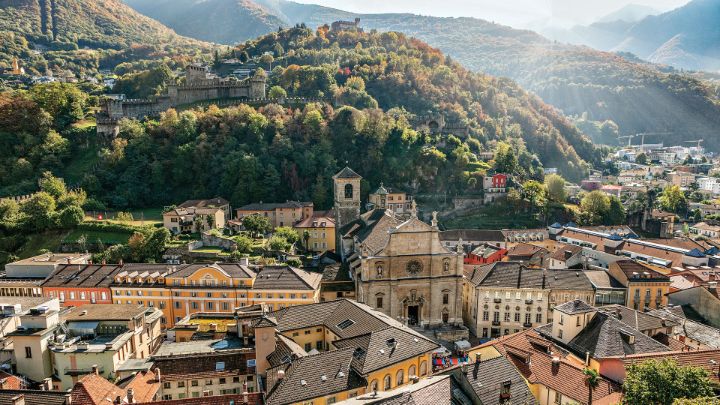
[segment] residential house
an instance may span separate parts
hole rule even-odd
[[[505,197],[507,194],[507,186],[508,176],[505,174],[495,174],[491,176],[485,176],[483,179],[484,203],[486,204],[491,203]]]
[[[284,203],[258,203],[246,205],[236,210],[236,217],[238,221],[242,221],[242,219],[248,216],[255,215],[263,216],[268,218],[273,229],[279,227],[288,226],[292,226],[300,221],[313,217],[314,207],[312,202],[287,201]]]
[[[706,238],[712,239],[716,239],[720,238],[720,226],[716,225],[711,225],[705,222],[699,222],[689,227],[690,234],[695,235]]]
[[[423,379],[431,374],[431,356],[439,345],[397,321],[362,304],[344,299],[328,302],[287,308],[273,312],[262,318],[255,324],[255,334],[258,372],[267,374],[267,388],[266,401],[268,405],[298,403],[330,404],[358,396],[367,392],[392,390],[410,384],[416,379]]]
[[[222,198],[216,198],[208,200],[189,200],[177,206],[163,212],[163,223],[164,227],[174,234],[185,233],[199,233],[214,229],[221,229],[225,227],[226,221],[230,219],[231,212],[229,202]]]
[[[650,310],[647,315],[659,318],[674,326],[670,336],[682,343],[686,346],[695,349],[720,349],[720,329],[715,328],[694,320],[688,318],[681,307],[668,307],[661,309]]]
[[[548,250],[536,245],[524,242],[520,242],[511,247],[508,248],[506,257],[508,261],[517,261],[526,263],[527,265],[538,266],[543,266],[545,261],[545,257],[549,254]]]
[[[609,265],[608,273],[626,287],[627,291],[625,305],[634,309],[640,309],[649,308],[654,309],[666,306],[668,297],[665,295],[669,292],[670,282],[669,277],[660,273],[649,266],[632,260],[622,260]]]
[[[626,287],[604,270],[587,270],[583,272],[592,285],[594,290],[595,300],[593,305],[600,306],[615,304],[625,305],[627,301],[626,296]]]
[[[162,314],[159,310],[136,305],[94,304],[75,308],[68,314],[64,316],[64,321],[57,326],[66,339],[51,341],[48,347],[52,354],[53,373],[59,380],[59,389],[66,390],[72,388],[82,376],[95,373],[107,378],[117,378],[120,366],[129,360],[146,359],[159,347],[162,341],[160,318]]]
[[[716,384],[720,383],[720,375],[718,372],[718,364],[720,364],[720,350],[716,349],[709,350],[684,350],[661,352],[653,352],[622,355],[615,356],[604,359],[599,368],[599,372],[604,376],[620,384],[624,382],[629,367],[634,364],[639,364],[650,360],[661,361],[667,359],[671,360],[682,366],[688,366],[699,367],[705,369],[709,378]]]
[[[448,248],[452,249],[456,249],[459,243],[462,245],[466,253],[470,252],[480,246],[486,244],[505,249],[507,246],[505,235],[501,230],[462,229],[461,229],[457,230],[448,230],[439,232],[441,243]]]
[[[464,265],[478,265],[494,263],[503,259],[508,252],[506,249],[485,243],[479,246],[466,255],[464,259]]]
[[[221,339],[208,339],[183,342],[165,342],[152,357],[153,369],[162,374],[162,380],[158,390],[158,398],[164,400],[208,397],[256,392],[259,386],[255,376],[255,352],[252,342],[245,341],[236,334],[229,334]]]
[[[152,372],[140,372],[131,377],[128,381],[121,381],[122,387],[112,383],[100,375],[98,368],[94,367],[93,372],[82,377],[72,388],[70,392],[71,403],[80,405],[135,404],[139,403],[146,404],[154,401],[157,397],[157,393],[159,385],[160,375]]]
[[[564,269],[581,267],[584,263],[584,258],[582,254],[583,248],[576,245],[564,244],[563,246],[557,249],[548,258],[547,263],[548,269]]]
[[[675,171],[667,174],[667,178],[670,183],[674,185],[678,186],[682,188],[686,188],[695,183],[696,175],[692,173],[681,171]]]
[[[302,220],[293,226],[300,236],[302,243],[308,251],[320,253],[327,251],[334,251],[335,247],[336,237],[335,220],[333,211],[325,211],[323,212],[316,212],[310,217]]]
[[[570,404],[586,404],[590,395],[582,360],[535,330],[530,329],[493,340],[470,350],[470,356],[480,355],[482,360],[490,347],[499,353],[517,369],[527,383],[535,401],[528,401],[523,394],[519,398],[512,392],[508,403],[516,404],[535,403],[543,405]],[[622,402],[621,386],[601,376],[598,380],[598,384],[592,392],[593,403],[613,404]],[[495,382],[494,370],[490,369],[481,378],[490,378]],[[503,401],[487,403],[503,404]],[[473,370],[472,363],[467,369]]]
[[[670,304],[681,306],[688,306],[696,313],[707,321],[708,324],[716,328],[720,328],[720,295],[718,294],[717,281],[710,281],[708,284],[674,292],[667,294]]]
[[[401,216],[409,216],[413,200],[413,196],[406,193],[406,192],[394,190],[390,188],[387,188],[381,183],[380,187],[374,192],[369,194],[368,199],[368,205],[369,209],[379,208],[382,209],[389,209]]]

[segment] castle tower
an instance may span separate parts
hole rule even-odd
[[[333,177],[334,191],[334,205],[336,225],[336,250],[342,255],[343,248],[341,243],[342,239],[340,229],[349,223],[359,218],[360,214],[360,181],[363,178],[347,166]]]

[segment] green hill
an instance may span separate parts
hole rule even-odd
[[[8,66],[12,57],[18,57],[29,70],[43,73],[49,68],[71,69],[79,72],[96,70],[104,64],[113,68],[119,61],[139,59],[154,59],[195,52],[207,45],[199,41],[179,36],[172,30],[154,20],[139,13],[117,0],[0,0],[0,65]]]

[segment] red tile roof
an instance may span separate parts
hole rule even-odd
[[[101,376],[96,374],[88,374],[76,383],[71,392],[72,405],[95,405],[112,403],[118,396],[124,399],[126,396],[126,391],[113,384]]]
[[[581,403],[586,403],[588,396],[588,388],[585,384],[585,375],[582,368],[570,361],[565,353],[552,343],[533,330],[526,330],[491,341],[482,346],[492,345],[502,354],[508,358],[531,384],[540,384],[558,392],[565,396]],[[598,386],[593,393],[593,402],[594,402],[621,390],[619,385],[600,377]]]
[[[713,349],[711,350],[675,351],[676,352],[653,353],[633,355],[629,355],[623,358],[618,358],[627,366],[631,364],[639,363],[650,360],[672,359],[682,366],[693,366],[705,368],[711,378],[720,381],[720,377],[718,374],[718,366],[709,363],[714,360],[716,364],[720,364],[720,349]]]
[[[196,398],[191,398],[172,400],[159,401],[144,403],[147,405],[228,405],[232,404],[237,405],[262,405],[261,393],[249,393],[247,396],[247,402],[244,402],[244,394],[238,394],[219,396],[212,396]]]

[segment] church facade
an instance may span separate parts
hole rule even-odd
[[[357,300],[409,325],[430,329],[456,330],[455,337],[467,337],[467,329],[463,327],[462,309],[463,253],[446,248],[441,243],[435,215],[430,225],[417,218],[417,208],[413,200],[408,219],[401,219],[390,209],[374,209],[363,214],[339,227],[340,248],[355,282]],[[336,189],[343,188],[336,181]]]

